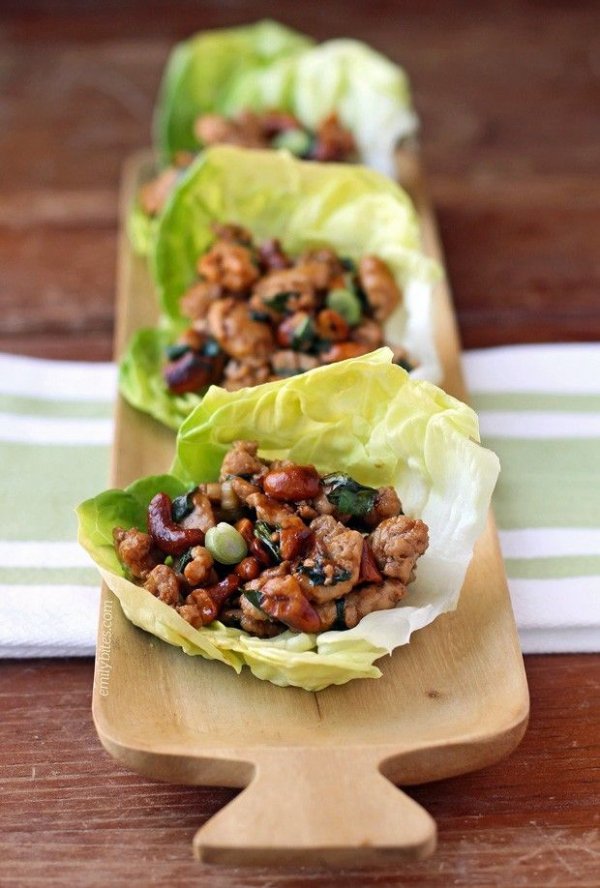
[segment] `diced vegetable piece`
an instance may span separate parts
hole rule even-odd
[[[248,550],[245,540],[236,528],[224,522],[221,522],[214,527],[209,528],[206,533],[204,544],[215,560],[222,564],[235,564],[242,560],[248,554]]]
[[[377,489],[361,485],[347,474],[341,473],[332,473],[323,478],[323,485],[327,498],[337,509],[341,513],[361,517],[365,515],[373,509],[378,493]]]
[[[327,306],[342,316],[347,322],[351,326],[358,324],[361,318],[362,312],[362,307],[359,298],[351,290],[339,288],[329,292],[326,299]]]
[[[285,149],[289,151],[293,154],[300,157],[306,157],[309,153],[312,146],[313,140],[310,134],[304,130],[296,129],[281,132],[275,137],[272,142],[273,147],[280,149]]]

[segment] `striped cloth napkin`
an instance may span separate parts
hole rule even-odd
[[[524,652],[600,651],[600,345],[509,346],[464,354],[467,384],[480,418],[483,441],[500,455],[502,470],[494,501],[513,603]],[[45,361],[0,354],[0,491],[0,657],[21,657],[93,654],[99,593],[97,572],[76,542],[75,504],[106,487],[112,426],[111,416],[116,380],[114,365]]]

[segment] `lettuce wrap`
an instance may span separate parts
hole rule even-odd
[[[396,183],[365,167],[336,164],[322,165],[298,161],[285,152],[258,151],[222,146],[205,151],[183,177],[160,219],[152,258],[154,275],[163,317],[160,329],[142,331],[130,343],[121,365],[120,380],[121,393],[132,404],[175,429],[200,398],[195,395],[175,396],[168,391],[162,378],[163,346],[176,339],[186,321],[180,310],[181,297],[196,278],[197,260],[214,239],[211,224],[233,222],[246,227],[257,239],[279,238],[290,256],[321,245],[331,246],[339,255],[356,260],[369,253],[385,261],[404,295],[403,301],[385,323],[383,332],[388,343],[405,348],[417,365],[413,376],[435,382],[440,379],[440,366],[435,347],[431,317],[431,284],[440,273],[439,267],[422,253],[418,220],[409,197]]]
[[[482,531],[499,469],[498,457],[479,445],[478,424],[473,410],[427,382],[416,380],[391,361],[391,350],[383,348],[368,355],[318,369],[304,375],[231,393],[214,386],[180,428],[171,475],[143,479],[125,490],[110,490],[79,506],[79,540],[95,560],[107,585],[117,596],[130,621],[192,655],[217,659],[239,671],[246,664],[255,676],[281,686],[292,685],[313,691],[355,679],[381,676],[373,661],[409,641],[410,635],[456,605],[475,542]],[[419,561],[416,581],[410,585],[408,595],[396,608],[367,614],[354,629],[312,635],[288,631],[272,639],[259,639],[216,622],[199,630],[193,629],[177,612],[125,578],[112,543],[112,529],[118,525],[146,530],[146,505],[158,490],[176,496],[197,483],[216,480],[224,454],[235,439],[258,440],[260,455],[266,458],[288,458],[301,464],[313,463],[321,473],[344,471],[364,485],[394,485],[408,516],[421,518],[429,527],[430,547]]]
[[[168,162],[177,151],[197,151],[200,147],[192,129],[195,121],[203,113],[216,112],[230,117],[245,109],[256,111],[275,109],[293,114],[303,125],[313,130],[331,113],[337,113],[342,124],[353,133],[361,161],[389,176],[394,176],[394,147],[400,139],[417,131],[417,119],[412,108],[408,80],[402,69],[363,43],[349,39],[334,39],[315,46],[312,39],[266,19],[250,26],[201,33],[177,45],[167,64],[159,96],[155,120],[155,142],[164,161]]]
[[[250,74],[266,70],[278,60],[311,47],[314,42],[308,37],[271,20],[263,20],[251,25],[201,32],[176,45],[169,57],[162,80],[154,120],[154,141],[164,163],[168,163],[177,151],[198,151],[200,147],[193,131],[194,122],[200,115],[211,112],[230,113],[243,107],[231,102],[230,96]]]

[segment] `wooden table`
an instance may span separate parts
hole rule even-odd
[[[3,5],[0,33],[0,171],[0,350],[41,356],[105,360],[111,356],[119,167],[127,153],[149,142],[150,113],[162,65],[171,42],[199,28],[238,23],[269,14],[324,39],[343,32],[366,40],[408,67],[423,125],[422,141],[446,250],[465,347],[536,341],[596,340],[600,337],[599,107],[599,17],[597,3],[495,3],[405,2],[301,4],[287,0],[251,3],[81,2],[23,0]],[[597,886],[600,882],[599,797],[600,655],[526,657],[532,700],[531,726],[521,747],[506,761],[478,773],[409,791],[439,822],[439,846],[434,858],[418,864],[375,872],[199,870],[191,858],[191,839],[197,827],[232,797],[232,791],[156,785],[118,768],[99,747],[90,717],[92,662],[85,660],[11,662],[0,666],[0,886],[193,885],[235,888],[423,885],[430,886]]]

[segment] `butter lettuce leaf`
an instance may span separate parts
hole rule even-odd
[[[394,149],[399,140],[414,134],[419,126],[412,104],[408,79],[403,69],[365,44],[352,39],[335,39],[279,59],[266,68],[252,70],[235,84],[226,101],[224,112],[231,114],[243,107],[258,111],[272,107],[291,112],[309,129],[315,130],[328,115],[335,112],[344,126],[353,134],[358,150],[360,162],[389,176],[395,176]]]
[[[164,425],[177,430],[183,421],[201,401],[201,394],[192,393],[176,394],[170,392],[163,378],[163,367],[165,363],[165,348],[176,341],[180,327],[146,328],[136,331],[129,342],[119,365],[119,388],[122,395],[131,405],[144,412],[148,413]]]
[[[357,678],[381,675],[373,661],[410,640],[410,634],[455,607],[475,543],[483,529],[499,466],[496,456],[479,445],[477,417],[470,408],[426,382],[415,380],[391,362],[391,351],[381,349],[369,355],[321,368],[304,375],[232,393],[213,386],[180,428],[171,475],[144,479],[123,491],[108,491],[79,506],[80,542],[98,563],[104,579],[120,600],[126,615],[137,625],[191,654],[219,660],[238,670],[246,664],[257,677],[281,685],[295,685],[311,691]],[[127,580],[112,548],[112,528],[118,525],[145,528],[145,507],[156,491],[163,490],[174,496],[196,483],[217,479],[223,457],[235,439],[257,439],[262,456],[314,463],[322,474],[342,470],[369,487],[392,484],[398,492],[406,514],[423,519],[429,525],[430,547],[418,563],[416,581],[409,586],[407,598],[395,608],[366,616],[355,629],[312,635],[288,632],[274,639],[258,639],[216,622],[199,630],[192,629],[175,611]]]

